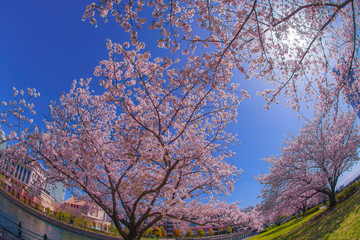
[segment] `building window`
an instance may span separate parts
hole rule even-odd
[[[18,164],[16,170],[14,177],[17,177],[18,171],[20,166]]]
[[[20,171],[17,178],[20,180],[23,170],[23,167],[21,165]]]
[[[26,182],[27,185],[29,182],[31,171],[28,171],[27,177],[25,182]]]
[[[28,171],[25,167],[24,172],[22,176],[21,181],[24,182],[25,180],[26,175]]]

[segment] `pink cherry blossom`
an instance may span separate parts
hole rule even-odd
[[[84,19],[89,18],[92,24],[96,24],[97,13],[104,18],[109,17],[102,12],[111,10],[115,12],[115,18],[125,30],[130,33],[133,43],[137,43],[139,25],[147,25],[154,30],[159,30],[158,46],[162,48],[172,46],[172,51],[181,50],[184,55],[191,53],[199,56],[210,55],[212,59],[208,66],[213,66],[214,76],[224,70],[219,66],[227,62],[226,71],[232,71],[236,69],[244,73],[247,79],[254,78],[265,80],[273,84],[274,88],[270,91],[264,91],[260,94],[267,100],[266,109],[273,103],[278,101],[277,97],[282,94],[289,99],[288,106],[299,112],[301,105],[313,105],[308,101],[316,103],[316,109],[322,109],[328,111],[343,101],[350,101],[357,106],[359,102],[358,86],[359,52],[358,32],[359,20],[359,2],[352,0],[326,1],[304,0],[293,0],[284,2],[263,0],[249,1],[240,0],[236,1],[176,1],[166,2],[162,1],[148,2],[147,8],[142,1],[129,5],[120,0],[104,0],[90,4],[85,10]],[[197,46],[199,50],[207,47],[206,52],[194,50]],[[146,15],[147,11],[152,11],[152,16]],[[150,17],[145,23],[144,16]]]
[[[295,214],[299,209],[306,211],[308,207],[318,203],[326,195],[330,202],[330,207],[334,207],[336,203],[335,192],[339,177],[345,172],[349,170],[359,159],[357,150],[360,146],[360,141],[359,128],[356,123],[356,115],[350,112],[344,113],[340,112],[334,115],[320,116],[310,122],[306,123],[297,136],[292,136],[284,141],[285,146],[281,149],[282,153],[278,157],[272,156],[266,160],[271,166],[270,173],[259,176],[258,180],[264,185],[261,196],[263,199],[261,210],[273,220],[280,216]]]
[[[225,160],[234,154],[226,150],[225,145],[236,141],[235,136],[225,131],[225,127],[236,118],[238,105],[241,100],[235,94],[237,84],[228,89],[230,74],[215,76],[204,68],[206,61],[194,55],[180,68],[175,68],[172,60],[167,57],[152,58],[150,53],[133,45],[126,47],[108,41],[109,59],[102,61],[95,71],[103,90],[102,94],[95,94],[91,89],[91,79],[74,81],[70,91],[60,96],[59,102],[50,104],[52,119],[45,121],[46,126],[44,130],[25,131],[11,137],[18,142],[8,147],[6,156],[17,159],[26,154],[42,160],[49,169],[50,178],[65,182],[76,197],[96,204],[102,208],[111,219],[124,239],[139,239],[144,231],[156,224],[171,220],[176,224],[198,223],[196,224],[242,222],[245,218],[236,205],[220,201],[217,196],[230,194],[233,190],[234,181],[242,172]],[[32,109],[31,101],[27,100],[28,105]],[[24,115],[15,115],[18,119]]]

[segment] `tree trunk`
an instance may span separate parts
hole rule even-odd
[[[126,240],[140,240],[141,238],[141,234],[137,233],[139,232],[130,231],[125,239]]]
[[[303,204],[300,208],[299,210],[302,211],[302,215],[305,216],[305,212],[307,211],[307,205],[305,204]]]
[[[335,192],[331,192],[328,196],[329,196],[330,203],[329,208],[334,208],[336,204],[336,196]]]
[[[130,229],[126,231],[126,230],[123,229],[120,223],[116,217],[112,218],[112,219],[119,233],[124,240],[140,240],[142,234],[138,231],[132,227],[130,225]]]

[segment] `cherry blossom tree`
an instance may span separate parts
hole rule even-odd
[[[354,0],[299,0],[281,1],[255,0],[251,1],[239,0],[222,1],[218,0],[211,1],[203,0],[164,1],[160,0],[148,1],[100,0],[87,6],[82,18],[89,19],[92,24],[97,25],[97,13],[106,21],[113,18],[125,31],[129,32],[131,38],[134,43],[138,43],[141,36],[141,29],[148,27],[159,32],[158,46],[162,48],[168,48],[175,52],[180,49],[185,54],[194,54],[207,59],[213,67],[212,71],[215,75],[222,71],[219,67],[224,62],[231,73],[234,68],[245,74],[246,78],[254,77],[268,81],[274,85],[274,89],[266,89],[259,94],[263,95],[267,101],[266,108],[273,102],[277,102],[277,98],[281,93],[288,98],[288,105],[297,110],[310,100],[317,100],[316,107],[326,112],[333,107],[336,108],[341,99],[348,101],[350,95],[353,103],[359,104],[359,84],[358,80],[359,58],[359,2]],[[150,17],[149,11],[153,13]]]
[[[338,180],[341,175],[352,167],[355,162],[359,161],[358,150],[360,143],[359,129],[356,123],[356,115],[350,112],[344,113],[341,112],[333,117],[328,116],[324,118],[319,117],[312,121],[306,123],[297,136],[292,136],[284,141],[285,147],[281,148],[282,153],[276,157],[273,156],[264,160],[271,164],[270,173],[259,176],[258,179],[263,186],[261,197],[263,198],[262,206],[262,210],[268,214],[270,212],[274,213],[274,217],[292,214],[302,208],[319,202],[322,198],[322,194],[326,194],[330,201],[330,207],[334,207],[336,203],[335,193]]]
[[[208,70],[208,62],[197,57],[190,57],[186,64],[180,65],[166,57],[153,59],[150,53],[143,51],[141,45],[133,45],[129,43],[117,44],[108,41],[109,59],[103,61],[95,70],[95,75],[99,77],[103,92],[96,95],[90,88],[90,80],[74,81],[71,90],[61,96],[59,102],[54,102],[50,105],[51,119],[45,121],[45,129],[41,130],[36,126],[32,132],[28,129],[18,133],[14,131],[8,140],[18,141],[7,148],[9,158],[20,159],[29,154],[35,160],[41,160],[49,168],[49,177],[55,181],[65,181],[77,198],[95,203],[102,208],[111,219],[124,239],[139,239],[146,230],[162,221],[172,221],[176,224],[205,224],[215,222],[230,222],[238,205],[219,201],[216,196],[232,193],[234,181],[241,172],[225,160],[234,154],[226,149],[226,144],[236,141],[236,137],[225,131],[225,127],[236,118],[238,105],[247,95],[245,91],[239,99],[233,91],[239,86],[229,83],[230,76],[226,71],[214,78]],[[26,120],[24,112],[20,107],[15,117]]]

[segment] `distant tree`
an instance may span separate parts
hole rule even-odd
[[[332,116],[328,115],[324,118],[320,114],[315,120],[307,122],[304,127],[300,129],[299,133],[296,137],[292,136],[284,141],[285,147],[281,148],[282,153],[277,157],[273,156],[265,160],[271,165],[270,173],[263,175],[258,178],[263,185],[262,194],[262,209],[268,216],[271,213],[276,213],[275,218],[282,215],[288,215],[298,211],[302,207],[304,212],[307,207],[319,202],[322,198],[322,194],[326,194],[330,201],[330,208],[335,206],[336,202],[336,186],[339,178],[344,172],[349,170],[359,160],[358,149],[360,145],[360,138],[359,129],[356,123],[356,115],[350,112],[346,113],[339,112],[338,114]]]
[[[47,207],[45,208],[45,212],[48,216],[51,212],[51,211],[49,207]]]
[[[64,212],[63,215],[64,216],[63,220],[67,223],[71,222],[70,221],[71,216],[68,212]]]
[[[114,225],[111,223],[109,227],[109,231],[112,233],[117,234],[118,232]]]
[[[74,222],[75,226],[82,226],[83,224],[83,220],[84,220],[82,216],[81,215],[74,218]]]
[[[193,231],[190,229],[189,229],[186,235],[186,237],[192,237],[193,235]]]
[[[88,228],[89,226],[89,220],[88,219],[84,219],[83,223],[83,227]]]
[[[153,233],[153,228],[151,228],[147,229],[143,234],[143,237],[151,237]]]
[[[165,230],[163,226],[160,227],[160,228],[162,235],[162,237],[166,238],[167,236],[167,232]]]
[[[199,229],[197,233],[197,235],[201,237],[202,236],[204,236],[204,230],[203,229]]]
[[[64,218],[64,212],[62,211],[58,212],[57,212],[56,216],[58,220],[64,220],[65,216]]]
[[[179,229],[175,229],[174,232],[173,237],[177,238],[181,238],[182,236],[182,234],[180,230]]]
[[[229,226],[227,228],[227,233],[232,233],[232,228],[233,227]]]
[[[211,227],[209,230],[209,234],[210,236],[214,235],[214,231]]]
[[[162,233],[161,229],[157,226],[156,225],[153,229],[153,235],[156,237],[162,237]]]

